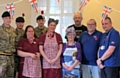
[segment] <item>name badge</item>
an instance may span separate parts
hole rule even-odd
[[[105,46],[101,46],[100,49],[103,50],[105,49]]]

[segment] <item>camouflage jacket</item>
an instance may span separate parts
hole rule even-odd
[[[35,29],[35,34],[37,37],[38,38],[39,38],[41,34],[45,33],[48,29],[48,28],[44,26],[44,28],[42,28],[42,29],[37,26]]]
[[[23,37],[24,31],[23,29],[21,30],[16,29],[15,32],[16,35],[15,40],[15,46],[16,48],[21,38]]]
[[[15,29],[14,28],[10,26],[10,28],[9,29],[4,26],[4,24],[0,26],[0,52],[3,52],[9,54],[13,54],[14,51],[15,53],[15,36],[16,38]]]

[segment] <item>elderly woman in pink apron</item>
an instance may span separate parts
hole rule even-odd
[[[62,74],[60,62],[60,57],[62,50],[62,42],[63,44],[62,39],[60,35],[61,34],[56,33],[55,30],[57,23],[58,25],[58,20],[55,20],[50,18],[48,21],[48,31],[40,36],[39,45],[40,52],[43,57],[43,78],[62,78]]]
[[[41,71],[40,55],[39,48],[39,41],[40,40],[36,39],[35,33],[34,35],[34,30],[33,26],[30,25],[26,27],[25,32],[23,37],[25,37],[21,39],[18,45],[18,54],[21,58],[20,59],[20,67],[18,75],[18,78],[42,78]]]
[[[74,41],[75,40],[75,36],[76,34],[74,28],[75,27],[70,27],[66,29],[66,36],[67,42],[65,43],[63,43],[62,55],[61,55],[62,69],[62,77],[65,78],[80,78],[81,74],[80,76],[80,69],[81,55],[81,47],[79,43]]]

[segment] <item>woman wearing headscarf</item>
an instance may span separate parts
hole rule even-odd
[[[39,46],[39,41],[36,37],[34,33],[34,29],[33,26],[29,25],[28,25],[25,30],[25,32],[22,39],[19,41],[18,48],[17,47],[18,54],[21,58],[20,59],[20,66],[18,76],[18,78],[42,78],[41,71],[40,57]]]
[[[66,37],[64,37],[68,40],[67,41],[66,43],[63,43],[62,56],[61,55],[62,69],[62,77],[65,78],[80,78],[80,67],[81,57],[82,59],[81,54],[81,47],[79,43],[77,42],[75,42],[75,38],[76,34],[74,28],[72,27],[70,27],[66,29]]]
[[[63,44],[61,36],[56,32],[55,31],[56,27],[58,23],[58,20],[55,20],[51,18],[48,20],[48,31],[40,36],[39,45],[40,52],[43,57],[43,62],[42,60],[43,64],[43,78],[62,78],[62,74],[60,62],[60,57],[62,50],[62,42]]]

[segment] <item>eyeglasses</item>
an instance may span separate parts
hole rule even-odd
[[[86,24],[90,26],[96,25],[94,24]]]

